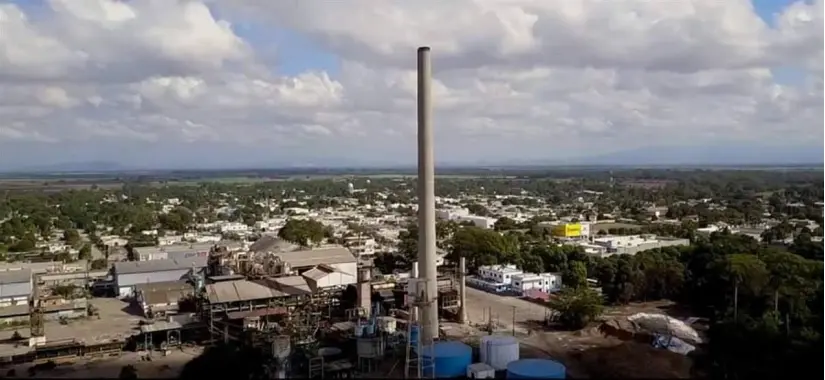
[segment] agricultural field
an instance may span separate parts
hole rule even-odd
[[[57,180],[23,179],[4,178],[0,180],[0,191],[34,191],[55,192],[69,190],[108,189],[117,189],[122,187],[123,183],[114,179],[101,179],[95,180],[66,178]]]

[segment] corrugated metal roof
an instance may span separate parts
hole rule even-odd
[[[65,265],[61,262],[52,261],[48,262],[26,263],[21,262],[7,263],[0,263],[0,271],[16,270],[25,269],[30,269],[34,273],[43,273],[62,270]],[[74,267],[74,264],[69,264],[66,266]],[[83,260],[84,269],[85,267],[85,260]]]
[[[169,245],[161,247],[161,250],[168,252],[186,252],[190,251],[195,252],[210,251],[214,247],[214,243],[194,243],[190,244],[179,244]]]
[[[277,256],[284,262],[289,264],[293,269],[297,268],[315,266],[322,264],[336,264],[354,262],[358,261],[347,247],[331,247],[318,249],[278,253]]]
[[[206,291],[209,302],[214,304],[221,303],[247,301],[271,298],[282,296],[279,292],[266,286],[245,280],[240,280],[236,281],[230,281],[222,282],[206,285]]]
[[[185,280],[180,280],[178,281],[169,281],[153,283],[147,283],[135,285],[135,290],[138,291],[148,292],[165,291],[174,291],[187,290],[191,291],[194,287]]]
[[[255,282],[271,288],[285,296],[289,296],[304,295],[312,293],[310,286],[307,281],[303,276],[287,276],[283,277],[269,277]]]
[[[0,284],[9,284],[26,283],[31,282],[33,270],[26,268],[22,269],[4,271],[0,272]]]
[[[302,276],[316,281],[319,280],[328,274],[329,274],[329,272],[322,270],[317,267],[314,268],[309,270],[303,273]]]
[[[114,266],[115,273],[119,275],[128,274],[159,272],[185,269],[194,267],[199,269],[207,266],[207,257],[193,256],[193,257],[182,259],[170,259],[160,260],[138,261],[116,262]]]

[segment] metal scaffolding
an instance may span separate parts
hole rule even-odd
[[[409,307],[407,326],[407,337],[405,359],[405,378],[435,378],[435,372],[434,362],[431,351],[428,358],[426,350],[432,351],[434,340],[421,333],[425,328],[431,328],[429,318],[425,317],[421,318],[418,313],[423,307],[432,306],[433,300],[428,296],[427,292],[428,288],[427,279],[416,279],[414,286],[414,292]]]

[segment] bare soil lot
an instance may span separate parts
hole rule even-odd
[[[544,326],[543,321],[553,311],[545,306],[513,297],[501,296],[468,287],[466,296],[468,319],[479,335],[486,333],[480,331],[492,320],[497,334],[514,334],[522,344],[522,357],[546,357],[562,362],[567,366],[569,376],[573,378],[606,377],[657,378],[690,378],[691,361],[685,356],[653,348],[648,344],[622,340],[604,333],[597,324],[580,331],[557,331]],[[621,318],[641,312],[664,313],[672,304],[668,302],[633,304],[621,307],[608,308],[603,316],[605,320]],[[477,340],[479,337],[469,337],[473,332],[465,331],[468,340]]]

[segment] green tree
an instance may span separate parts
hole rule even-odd
[[[108,267],[108,263],[106,259],[97,259],[93,261],[92,261],[90,265],[91,269],[94,270],[103,270],[107,268]]]
[[[78,254],[78,258],[82,260],[90,260],[92,257],[92,248],[91,243],[85,243],[80,249]]]
[[[558,313],[558,321],[564,326],[571,329],[579,329],[584,327],[590,322],[599,317],[603,311],[603,301],[601,296],[595,291],[587,287],[574,288],[566,287],[554,298],[549,302],[549,306]]]
[[[460,257],[465,257],[469,268],[474,269],[484,265],[490,265],[500,263],[515,263],[518,256],[519,247],[517,238],[513,236],[505,236],[493,230],[484,229],[476,227],[464,227],[457,230],[454,234],[450,245],[451,249],[446,258],[453,262],[458,262]]]
[[[283,239],[306,247],[310,247],[321,243],[324,239],[325,228],[321,223],[312,219],[290,219],[285,224],[278,232],[278,236]]]
[[[573,262],[567,270],[563,274],[563,284],[572,288],[576,288],[587,287],[587,269],[584,263],[580,262]]]
[[[71,228],[63,231],[63,240],[67,245],[74,246],[80,241],[80,237],[79,232],[75,229]]]

